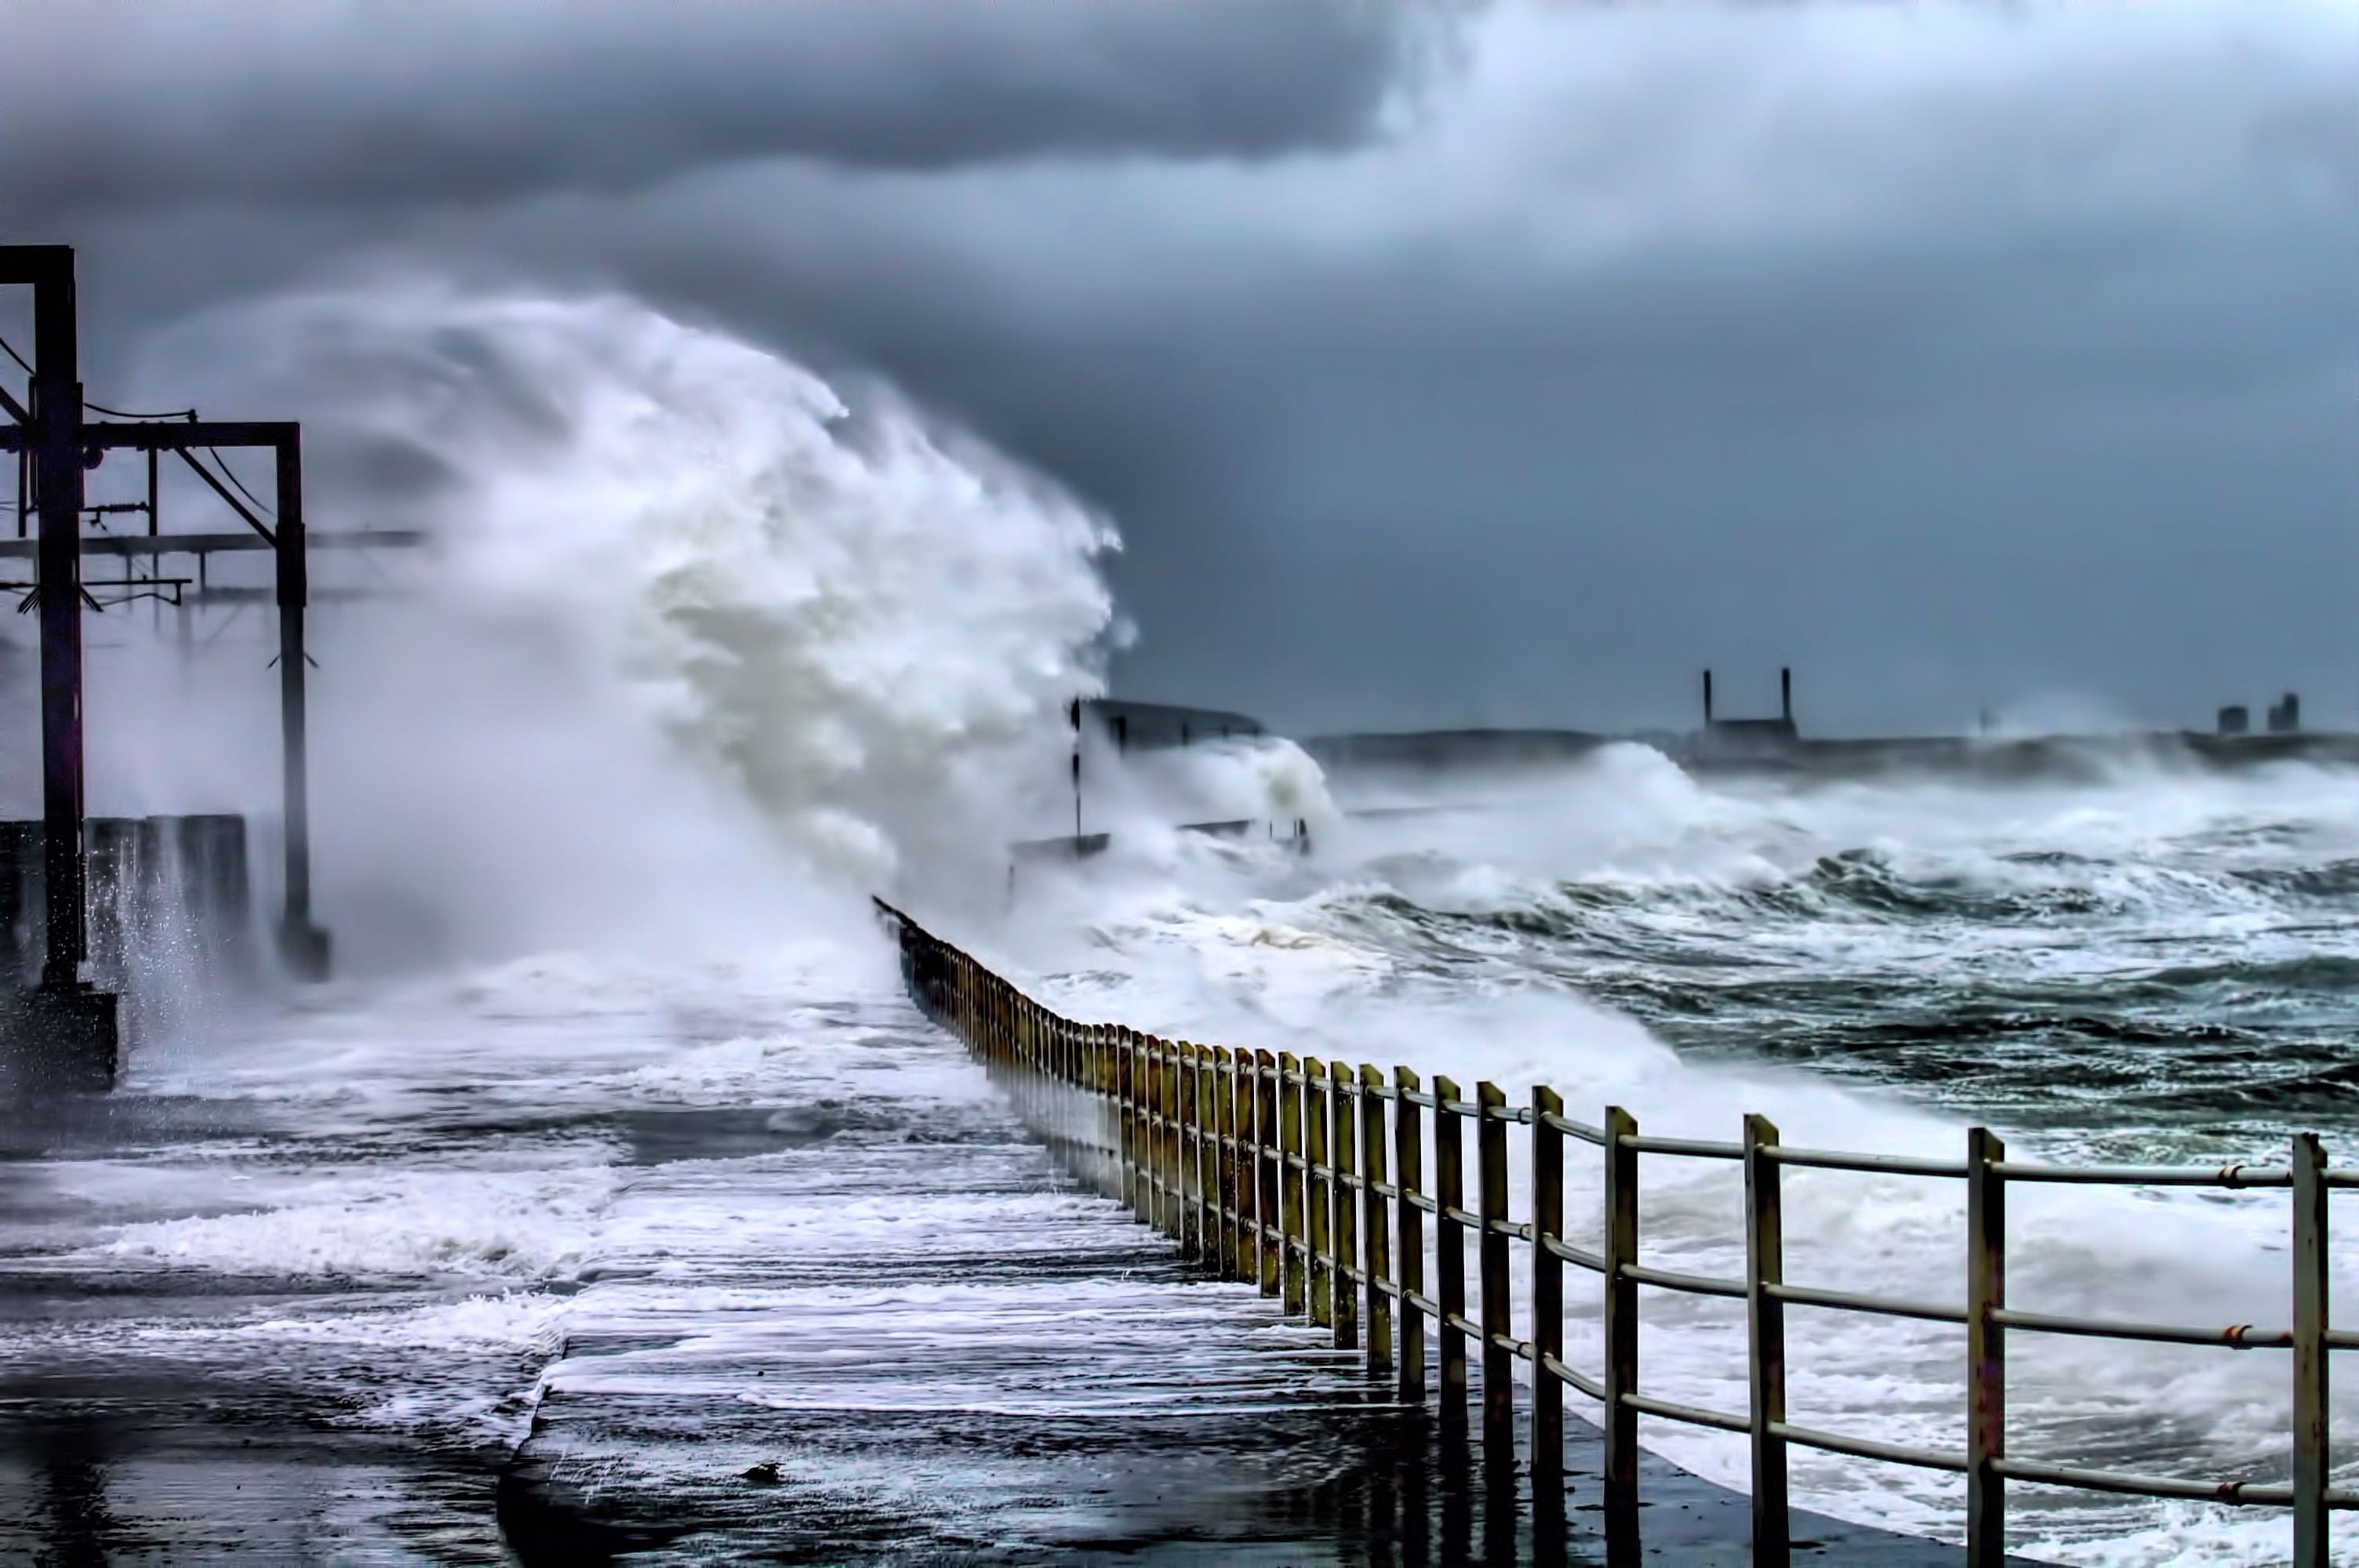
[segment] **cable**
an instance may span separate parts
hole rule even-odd
[[[114,418],[139,421],[183,419],[193,421],[198,417],[198,410],[193,408],[150,414],[131,413],[100,405],[85,399],[83,406],[88,410]],[[33,366],[4,338],[0,338],[0,348],[29,376],[36,375]]]
[[[242,482],[216,449],[208,446],[207,450],[219,469],[235,489],[266,515],[276,518],[275,509],[264,503]]]
[[[193,422],[198,418],[198,410],[192,407],[185,409],[147,414],[130,413],[108,407],[85,399],[83,406],[87,410],[115,418],[137,421],[161,421],[183,419]]]

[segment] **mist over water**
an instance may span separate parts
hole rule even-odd
[[[2275,1162],[2290,1130],[2319,1129],[2346,1160],[2358,1122],[2344,1046],[2359,1011],[2359,779],[2295,764],[2233,775],[2150,762],[2075,782],[1705,783],[1638,746],[1515,776],[1332,781],[1283,740],[1122,762],[1089,743],[1084,826],[1116,835],[1102,861],[1007,877],[1007,843],[1070,827],[1064,701],[1101,688],[1103,652],[1126,632],[1093,563],[1116,542],[1105,520],[878,388],[835,388],[774,354],[615,298],[554,300],[407,284],[275,299],[192,323],[157,346],[147,378],[208,406],[305,417],[313,527],[424,527],[427,551],[371,565],[322,554],[320,580],[388,595],[320,610],[313,695],[320,903],[349,978],[248,1029],[160,1041],[132,1062],[140,1092],[211,1106],[238,1129],[234,1154],[201,1140],[60,1173],[59,1227],[13,1238],[42,1268],[213,1279],[370,1279],[397,1292],[366,1334],[460,1368],[390,1388],[360,1418],[462,1443],[513,1441],[571,1284],[610,1246],[625,1141],[601,1117],[824,1097],[852,1108],[919,1054],[874,1054],[894,977],[864,902],[882,891],[1075,1013],[1181,1037],[1559,1088],[1577,1117],[1622,1103],[1652,1132],[1734,1138],[1744,1111],[1768,1113],[1792,1143],[1914,1152],[1961,1151],[1971,1121],[2043,1158]],[[2283,1199],[2028,1191],[2015,1197],[2014,1299],[2038,1309],[2223,1325],[2286,1319]],[[2014,1348],[2017,1451],[2124,1468],[2276,1478],[2282,1471],[2286,1369],[2269,1355],[2040,1342]],[[252,809],[277,798],[273,688],[234,628],[185,658],[128,622],[91,675],[94,810]],[[1805,1173],[1788,1179],[1789,1278],[1944,1300],[1962,1291],[1962,1194],[1942,1184]],[[1794,1419],[1904,1441],[1959,1444],[1962,1343],[1951,1330],[1793,1314]],[[2082,1563],[2260,1563],[2283,1554],[2277,1519],[2024,1491],[2025,1544]],[[1744,1405],[1741,1313],[1650,1294],[1645,1379],[1667,1398]],[[1709,1273],[1742,1267],[1734,1173],[1650,1165],[1644,1219],[1650,1259]],[[1801,1500],[1852,1518],[1951,1532],[1962,1498],[1949,1478],[1796,1453]],[[1648,1439],[1701,1473],[1743,1485],[1741,1441],[1655,1423]],[[1310,825],[1314,853],[1174,833],[1175,822],[1236,817]],[[216,1330],[224,1359],[293,1332],[261,1308]],[[1598,1173],[1576,1150],[1568,1205],[1594,1213]],[[1593,1303],[1574,1289],[1573,1359],[1594,1355]]]

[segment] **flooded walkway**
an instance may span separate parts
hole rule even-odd
[[[880,976],[875,991],[821,1006],[758,989],[692,1005],[466,999],[467,1018],[312,1017],[246,1058],[192,1060],[80,1115],[14,1120],[0,1184],[11,1201],[0,1265],[0,1563],[960,1562],[1602,1562],[1593,1442],[1576,1425],[1567,1536],[1536,1543],[1525,1503],[1484,1489],[1467,1452],[1248,1287],[1204,1281],[1162,1238],[1066,1177],[950,1038],[923,1022]],[[1659,1465],[1647,1476],[1643,1561],[1701,1564],[1742,1560],[1745,1502]],[[1799,1519],[1822,1562],[1906,1564],[1957,1562],[1957,1551]]]

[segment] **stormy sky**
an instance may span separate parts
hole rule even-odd
[[[152,333],[206,306],[388,265],[537,288],[618,287],[844,373],[879,372],[1104,508],[1128,541],[1111,572],[1141,638],[1116,667],[1124,694],[1247,708],[1296,730],[1496,723],[1614,728],[1691,721],[1697,670],[1716,665],[1731,708],[1770,707],[1779,663],[1796,665],[1806,729],[1960,730],[1985,707],[2022,719],[2203,724],[2215,705],[2299,688],[2310,714],[2359,724],[2359,10],[2350,8],[1485,7],[920,0],[473,6],[237,1],[170,6],[0,5],[0,234],[82,245],[89,382],[103,399]]]

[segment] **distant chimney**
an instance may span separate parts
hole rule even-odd
[[[1781,667],[1781,711],[1783,719],[1790,725],[1793,718],[1791,668]]]
[[[1709,727],[1712,723],[1713,703],[1712,682],[1712,672],[1707,668],[1702,673],[1703,714],[1705,725]]]
[[[2271,707],[2267,714],[2267,725],[2269,733],[2293,733],[2300,730],[2299,694],[2288,692],[2279,703]]]

